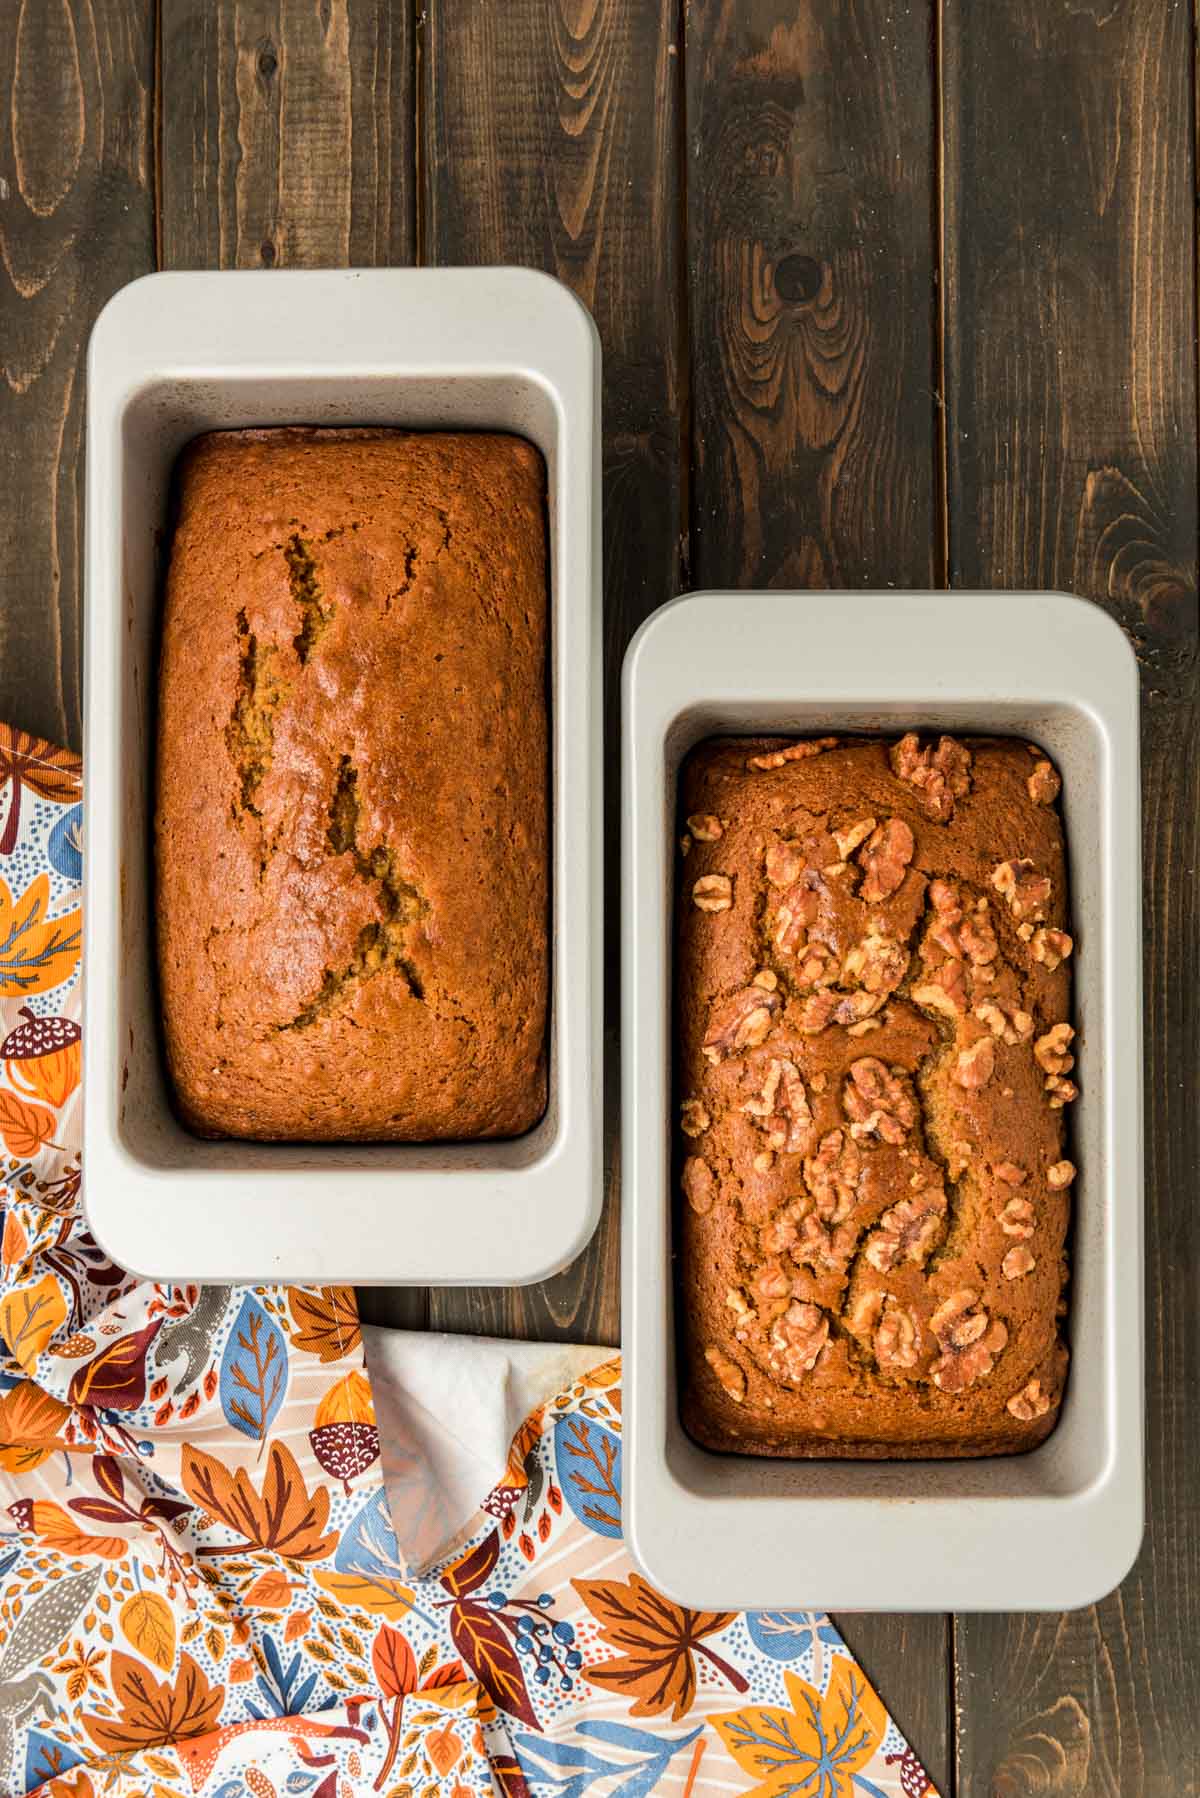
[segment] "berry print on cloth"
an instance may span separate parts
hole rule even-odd
[[[631,1567],[620,1538],[622,1443],[619,1359],[597,1366],[527,1418],[491,1493],[430,1566],[410,1565],[383,1486],[379,1430],[353,1293],[345,1289],[203,1288],[141,1282],[113,1266],[88,1231],[79,1200],[81,766],[72,756],[0,725],[0,1793],[95,1798],[105,1792],[166,1798],[469,1798],[628,1798],[746,1792],[765,1798],[929,1798],[934,1788],[827,1618],[812,1613],[692,1611],[662,1597]]]

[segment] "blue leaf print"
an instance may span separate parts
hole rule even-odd
[[[306,1791],[317,1782],[318,1774],[295,1771],[287,1775],[285,1782],[285,1791],[292,1794],[298,1794]]]
[[[52,867],[60,876],[76,885],[82,878],[82,805],[76,803],[60,818],[51,831],[47,845],[47,855]]]
[[[77,1750],[58,1741],[49,1735],[36,1729],[30,1729],[27,1740],[25,1763],[25,1792],[32,1792],[39,1786],[81,1764],[83,1757]]]
[[[370,1580],[386,1582],[405,1579],[406,1571],[390,1516],[385,1489],[381,1488],[364,1505],[344,1530],[334,1558],[336,1571],[357,1574]]]
[[[262,1445],[284,1398],[287,1381],[287,1356],[283,1335],[253,1294],[246,1294],[224,1352],[220,1368],[219,1387],[222,1410],[229,1425]]]
[[[622,1446],[620,1437],[589,1418],[578,1414],[568,1414],[559,1418],[554,1425],[554,1453],[559,1483],[574,1515],[594,1533],[613,1538],[621,1537],[621,1497]]]
[[[752,1611],[746,1613],[746,1623],[751,1638],[756,1647],[774,1661],[795,1661],[819,1640],[835,1649],[843,1646],[836,1630],[817,1613],[774,1611]]]
[[[246,1788],[240,1779],[232,1779],[223,1783],[213,1795],[213,1798],[244,1798]]]
[[[527,1733],[513,1737],[521,1767],[530,1785],[557,1798],[582,1798],[595,1784],[617,1778],[621,1783],[607,1787],[607,1798],[645,1798],[656,1789],[677,1751],[693,1744],[703,1733],[703,1723],[683,1737],[663,1738],[630,1726],[604,1720],[580,1722],[576,1733],[618,1748],[632,1750],[637,1759],[604,1758],[577,1741],[553,1741]]]

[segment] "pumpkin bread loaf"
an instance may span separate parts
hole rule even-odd
[[[155,834],[159,968],[168,1066],[182,1118],[201,1135],[300,1140],[466,1139],[517,1135],[538,1121],[546,1102],[548,846],[547,591],[544,467],[538,452],[517,437],[298,428],[209,434],[185,453],[167,587],[161,656]]]
[[[1073,1098],[1066,893],[1058,776],[1042,752],[1011,740],[923,740],[910,733],[899,741],[716,739],[694,750],[682,774],[677,960],[681,1308],[684,1344],[683,1418],[692,1436],[710,1448],[762,1455],[865,1458],[976,1456],[1027,1450],[1056,1423],[1068,1356],[1060,1333],[1072,1164],[1064,1152],[1064,1108]]]

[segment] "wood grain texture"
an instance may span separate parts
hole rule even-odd
[[[424,35],[423,259],[433,263],[517,263],[544,269],[564,280],[593,311],[604,346],[604,482],[607,928],[610,1020],[615,1014],[617,883],[616,743],[619,666],[627,639],[644,616],[677,590],[680,518],[680,426],[677,90],[678,46],[672,38],[675,0],[510,0],[503,8],[461,0],[430,0]],[[553,1282],[515,1292],[446,1290],[432,1295],[432,1321],[443,1328],[616,1342],[619,1277],[615,1040],[607,1046],[607,1199],[599,1234],[579,1261]]]
[[[376,0],[162,0],[161,117],[163,267],[173,268],[388,266],[412,261],[414,240],[413,46],[410,7]]]
[[[959,1791],[1061,1798],[1178,1798],[1200,1791],[1200,1505],[1194,1471],[1200,1444],[1200,1329],[1197,1322],[1197,985],[1200,932],[1195,883],[1200,792],[1197,727],[1195,272],[1191,8],[1165,0],[1000,0],[986,9],[946,0],[944,51],[948,504],[951,577],[959,586],[1071,587],[1103,604],[1128,630],[1142,665],[1146,1024],[1148,1407],[1148,1530],[1141,1558],[1118,1592],[1094,1608],[1062,1616],[963,1617],[956,1623]]]
[[[693,384],[692,584],[783,587],[930,586],[935,576],[936,529],[934,357],[933,126],[930,4],[857,0],[835,7],[774,0],[692,0],[687,29],[688,257]]]
[[[154,209],[152,134],[154,0],[9,0],[0,34],[0,476],[0,718],[76,748],[80,745],[84,367],[87,338],[95,316],[117,287],[154,266]]]
[[[938,574],[937,438],[933,389],[935,288],[932,23],[930,6],[859,0],[834,7],[792,0],[692,0],[687,13],[686,64],[689,301],[693,396],[692,577],[693,586],[930,586]],[[947,1770],[948,1624],[937,1615],[838,1620],[937,1781]]]

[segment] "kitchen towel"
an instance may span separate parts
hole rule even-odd
[[[177,1286],[139,1280],[114,1267],[88,1231],[79,1198],[81,769],[71,754],[0,725],[0,1793],[95,1798],[103,1792],[161,1798],[357,1798],[357,1794],[594,1798],[745,1793],[764,1798],[928,1798],[934,1788],[827,1617],[810,1612],[698,1613],[660,1596],[632,1567],[622,1543],[620,1358],[610,1352],[371,1332],[368,1353],[349,1289]]]

